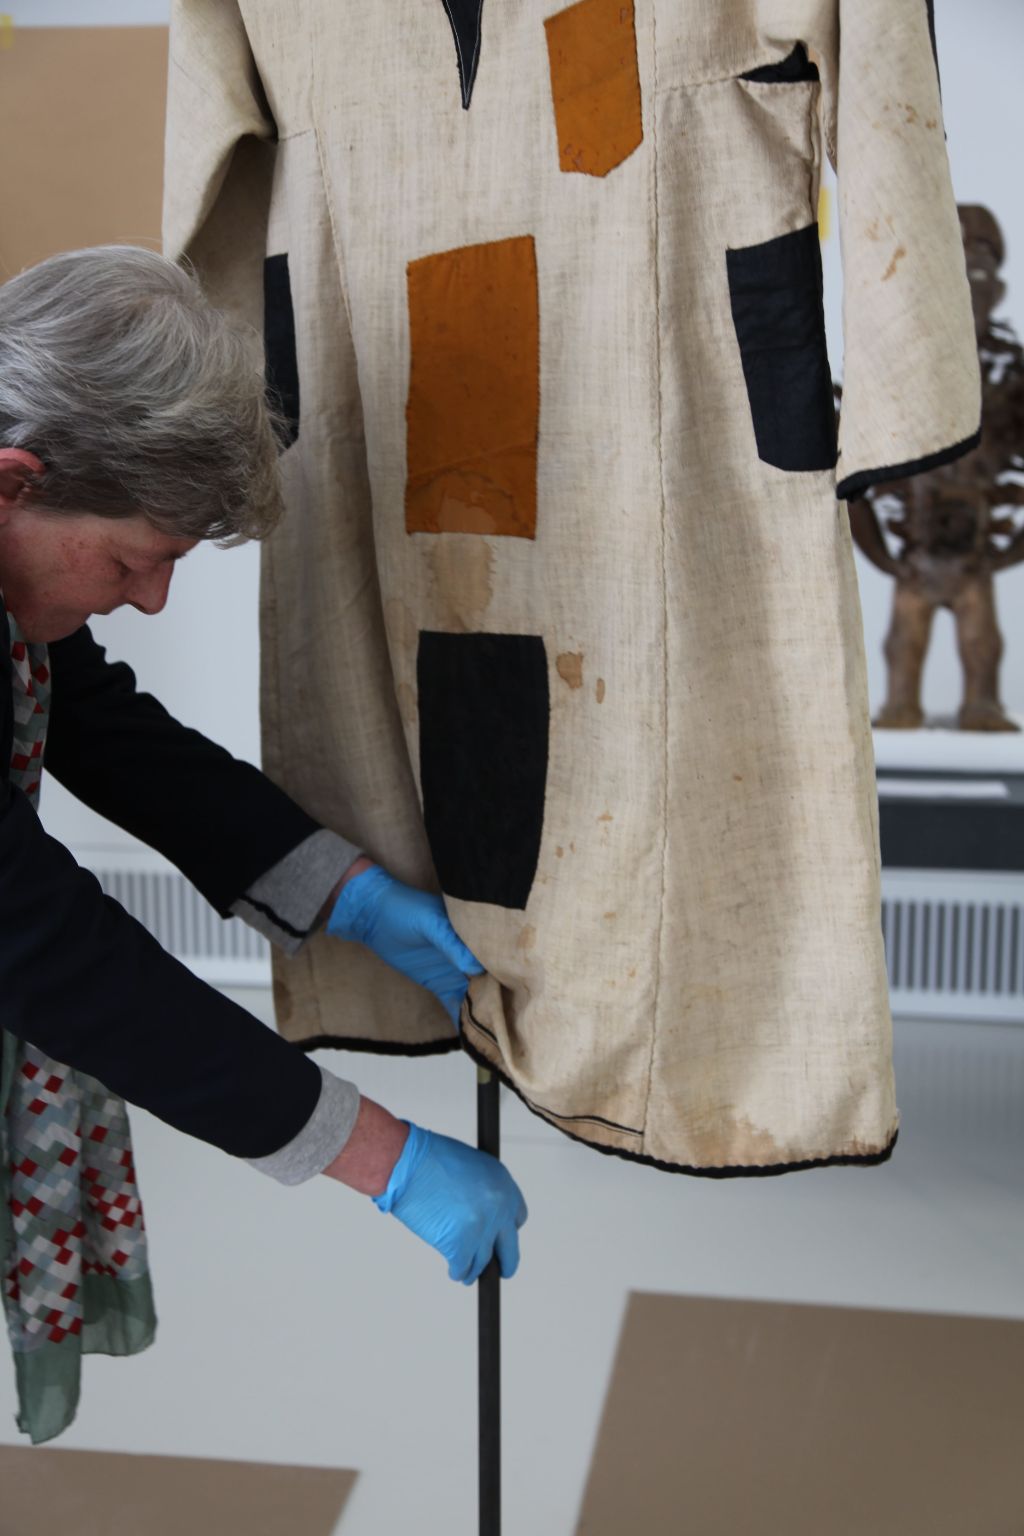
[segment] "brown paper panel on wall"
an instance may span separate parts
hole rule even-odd
[[[615,1536],[641,1529],[645,1536],[776,1536],[1008,1536],[1024,1529],[1024,1394],[1024,1321],[639,1294],[630,1297],[580,1515],[576,1536]]]
[[[348,1470],[214,1460],[85,1451],[44,1450],[0,1446],[0,1485],[3,1489],[0,1536],[180,1536],[184,1532],[229,1536],[332,1536],[358,1474]]]
[[[525,236],[443,251],[408,263],[408,281],[411,363],[407,413],[406,527],[409,533],[459,532],[534,538],[536,529],[537,444],[539,420],[539,321],[536,259],[533,237]]]
[[[641,96],[632,0],[582,0],[545,20],[561,171],[603,177],[632,154],[643,140]]]
[[[14,27],[8,32],[9,46],[0,49],[0,182],[0,281],[55,252],[97,244],[130,243],[160,249],[163,146],[167,64],[166,27]]]

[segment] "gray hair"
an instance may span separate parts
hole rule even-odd
[[[33,502],[50,511],[120,517],[142,514],[154,527],[173,536],[235,543],[269,533],[282,506],[276,468],[281,424],[274,407],[268,404],[254,336],[237,330],[209,304],[191,273],[154,252],[130,246],[106,246],[55,255],[0,285],[0,445],[34,452],[45,468],[30,490]]]

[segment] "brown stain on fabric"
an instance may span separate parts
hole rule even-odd
[[[406,412],[407,439],[406,528],[408,533],[463,533],[534,538],[537,514],[537,446],[539,419],[539,314],[536,252],[532,235],[440,251],[408,263],[407,274],[411,363]]]
[[[596,819],[600,823],[611,823],[614,819],[612,814],[608,812],[605,812]]]
[[[583,653],[562,653],[557,656],[556,663],[556,669],[560,677],[572,690],[579,689],[583,683]]]
[[[605,680],[599,677],[596,682],[595,693],[596,701],[599,705],[603,703],[606,695],[606,687]]]
[[[493,576],[494,554],[490,545],[483,539],[446,539],[438,541],[433,551],[433,572],[437,599],[444,626],[454,632],[470,632],[478,629],[493,597]]]
[[[643,141],[642,107],[633,0],[581,0],[544,20],[561,172],[603,177],[627,159]]]
[[[895,250],[891,260],[882,277],[881,281],[886,282],[895,274],[899,262],[904,259],[907,253],[906,248],[902,245],[898,245]]]
[[[758,1127],[744,1116],[735,1116],[725,1109],[706,1111],[700,1122],[691,1128],[689,1134],[689,1154],[695,1167],[720,1167],[731,1166],[748,1167],[771,1166],[793,1161],[769,1131]]]
[[[537,932],[535,927],[531,925],[525,925],[520,931],[516,941],[516,948],[528,953],[535,947],[537,938]]]

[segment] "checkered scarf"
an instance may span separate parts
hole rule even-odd
[[[20,1428],[36,1443],[60,1433],[73,1420],[78,1400],[82,1352],[135,1353],[151,1341],[155,1325],[149,1281],[145,1229],[136,1181],[125,1103],[89,1076],[56,1062],[33,1045],[3,1033],[3,1114],[0,1118],[0,1181],[3,1200],[3,1300],[18,1379]],[[46,646],[26,642],[11,619],[14,726],[11,779],[37,806],[48,716],[50,677]]]

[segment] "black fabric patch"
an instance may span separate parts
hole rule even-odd
[[[550,708],[547,656],[543,640],[536,635],[454,634],[424,631],[420,636],[417,666],[420,726],[420,764],[425,826],[442,891],[458,899],[516,909],[525,909],[536,872],[544,820]]]
[[[266,257],[264,263],[264,330],[267,398],[285,419],[285,425],[279,435],[283,451],[298,439],[300,418],[299,387],[295,327],[287,253]]]
[[[757,68],[743,74],[738,78],[757,83],[792,83],[806,81],[819,81],[818,67],[810,61],[806,49],[802,43],[798,43],[788,57],[778,63]]]
[[[961,441],[916,460],[860,471],[845,477],[836,487],[836,498],[841,501],[851,501],[859,499],[873,486],[896,480],[901,480],[945,466],[972,451],[980,445],[981,427],[977,431]]]
[[[481,40],[483,0],[443,0],[455,40],[463,109],[469,110],[479,61]]]
[[[763,243],[726,252],[731,307],[743,365],[759,459],[780,469],[790,471],[817,471],[834,467],[838,456],[833,389],[825,336],[822,270],[817,223]]]

